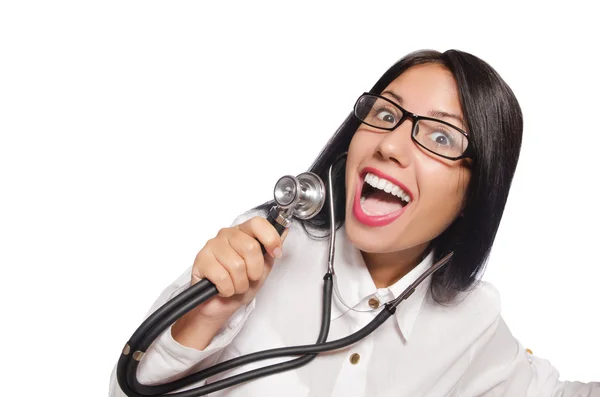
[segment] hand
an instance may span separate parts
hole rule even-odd
[[[250,302],[262,286],[271,271],[275,258],[280,257],[283,242],[287,234],[287,228],[281,237],[276,230],[265,218],[256,216],[241,224],[233,227],[221,229],[215,237],[208,241],[202,250],[197,255],[193,266],[191,281],[192,285],[204,278],[208,279],[217,287],[219,294],[195,308],[177,321],[173,327],[174,336],[178,334],[189,333],[191,329],[208,326],[216,332],[220,326],[226,322],[236,310]],[[263,244],[267,253],[263,256],[259,242]]]

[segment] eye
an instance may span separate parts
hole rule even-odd
[[[446,133],[442,131],[435,131],[428,135],[430,139],[435,142],[436,145],[441,146],[451,146],[452,144],[452,140],[450,136]]]
[[[381,120],[387,123],[392,123],[393,125],[396,121],[396,119],[395,117],[392,113],[385,110],[381,110],[383,111],[379,111],[376,116]]]
[[[392,124],[390,125],[396,124],[398,119],[397,112],[393,109],[388,106],[384,105],[380,103],[373,106],[372,112],[374,117],[386,124]]]
[[[422,119],[417,122],[413,137],[418,143],[435,153],[445,156],[455,157],[463,154],[468,145],[468,140],[464,134],[456,129],[451,127],[440,121],[428,119]]]

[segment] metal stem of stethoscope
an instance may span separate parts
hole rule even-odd
[[[452,252],[431,267],[395,299],[384,305],[384,309],[368,324],[356,333],[332,342],[326,342],[330,324],[335,240],[335,221],[332,170],[335,164],[346,155],[342,154],[332,163],[328,172],[331,232],[330,237],[328,271],[324,277],[323,306],[321,329],[316,344],[273,349],[250,354],[232,359],[166,384],[149,386],[140,384],[136,375],[138,365],[151,343],[172,324],[189,311],[219,293],[213,283],[205,279],[195,284],[162,306],[147,318],[134,333],[124,348],[117,365],[117,379],[122,391],[130,397],[160,396],[182,388],[228,370],[250,363],[267,359],[288,356],[302,356],[292,360],[256,369],[186,391],[169,394],[169,396],[186,397],[194,397],[204,395],[254,379],[303,366],[315,358],[318,353],[339,349],[357,342],[375,330],[393,314],[398,304],[409,297],[420,283],[448,262]],[[279,180],[275,190],[275,200],[282,205],[278,212],[272,209],[269,213],[268,219],[281,234],[289,224],[292,214],[301,217],[318,213],[324,202],[323,182],[314,174],[304,173],[295,178],[287,176]]]
[[[329,247],[328,268],[327,273],[335,275],[334,268],[335,242],[335,238],[336,234],[335,231],[336,226],[335,217],[335,210],[333,190],[333,179],[332,174],[334,166],[338,163],[341,159],[346,157],[347,153],[343,153],[343,154],[337,157],[331,165],[328,170],[328,190],[330,202],[330,236]]]

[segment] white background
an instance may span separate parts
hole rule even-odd
[[[3,389],[26,396],[61,391],[63,396],[107,395],[109,376],[123,346],[162,290],[191,264],[196,253],[210,237],[244,211],[271,198],[273,183],[282,175],[304,172],[349,111],[359,94],[369,89],[384,71],[407,52],[423,48],[467,50],[489,62],[513,88],[523,108],[525,127],[521,160],[485,278],[501,291],[504,315],[515,336],[538,355],[551,360],[565,380],[600,381],[598,228],[599,82],[596,14],[585,2],[571,1],[561,5],[499,2],[495,6],[461,2],[376,2],[315,3],[102,1],[43,2],[7,1],[0,6],[0,239],[2,337]]]

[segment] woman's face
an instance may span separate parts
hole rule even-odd
[[[412,121],[407,119],[393,131],[385,131],[361,124],[351,140],[346,165],[346,229],[348,237],[357,248],[366,253],[391,253],[405,251],[422,253],[430,241],[442,233],[460,214],[470,177],[470,171],[465,165],[466,160],[451,161],[424,150],[411,140]],[[426,64],[410,68],[393,81],[381,94],[402,106],[406,110],[418,115],[434,117],[448,122],[466,131],[455,80],[448,70],[437,64]],[[388,182],[373,181],[373,175],[391,182],[387,190],[392,189],[391,193],[369,187],[365,180],[366,174],[369,182],[381,185]],[[397,196],[409,197],[408,205],[404,205]],[[456,117],[439,117],[442,112]]]

